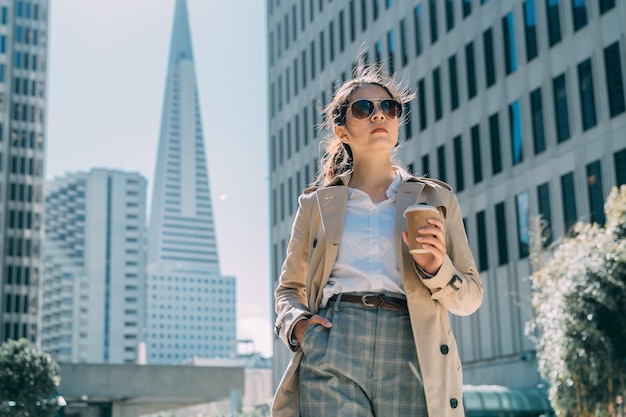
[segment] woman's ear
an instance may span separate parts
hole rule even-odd
[[[335,129],[335,135],[339,138],[341,142],[346,143],[348,139],[347,134],[347,132],[344,126],[336,126]]]

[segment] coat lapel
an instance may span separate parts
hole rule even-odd
[[[325,236],[325,242],[326,248],[324,270],[320,288],[324,287],[336,260],[343,229],[348,197],[348,187],[344,186],[334,186],[332,187],[319,189],[317,193],[318,202],[320,209],[321,221]]]

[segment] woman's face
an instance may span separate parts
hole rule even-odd
[[[385,89],[377,85],[369,84],[357,88],[350,96],[348,101],[349,107],[347,111],[345,125],[336,127],[336,134],[341,141],[349,145],[355,158],[371,153],[380,152],[388,152],[396,146],[398,139],[399,119],[390,115],[383,111],[381,105],[387,109],[387,103],[383,104],[379,100],[392,99]],[[367,117],[367,102],[360,107],[365,112],[358,112],[349,106],[357,100],[370,100],[374,105],[372,113]]]

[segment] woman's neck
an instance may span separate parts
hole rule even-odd
[[[368,194],[374,203],[386,200],[387,196],[386,192],[396,175],[395,169],[391,165],[390,161],[382,162],[378,161],[374,163],[370,163],[362,161],[358,163],[355,161],[352,174],[349,182],[349,186],[360,190]]]

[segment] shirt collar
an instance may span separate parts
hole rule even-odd
[[[398,189],[403,179],[400,170],[396,168],[395,175],[394,179],[386,191],[387,198],[390,199],[394,198],[397,194]],[[348,187],[348,199],[358,198],[355,194],[361,193],[366,194],[361,191],[357,189],[352,188]]]

